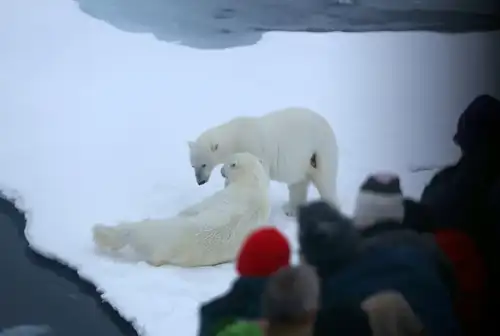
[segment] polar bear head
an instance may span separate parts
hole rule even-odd
[[[195,175],[198,185],[202,185],[206,183],[209,179],[212,172],[215,166],[221,163],[221,161],[217,152],[219,148],[219,144],[213,144],[206,146],[199,142],[188,141],[190,153],[190,161],[195,173]]]
[[[223,126],[213,128],[209,129],[204,132],[194,141],[189,141],[190,161],[195,173],[195,175],[198,185],[202,185],[207,183],[215,166],[225,162],[228,157],[236,152],[233,147],[232,133],[227,131]]]
[[[230,156],[223,165],[221,169],[221,175],[226,179],[229,184],[240,183],[262,184],[269,185],[269,177],[264,165],[263,166],[262,160],[249,153],[237,153]]]

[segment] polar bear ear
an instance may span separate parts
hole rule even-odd
[[[214,152],[218,150],[219,145],[217,144],[212,144],[211,147],[211,151]]]
[[[193,149],[196,145],[196,143],[192,141],[188,141],[187,143],[190,149]]]

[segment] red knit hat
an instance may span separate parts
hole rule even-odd
[[[270,275],[282,267],[288,266],[290,258],[290,247],[286,238],[274,227],[262,227],[252,232],[243,243],[240,249],[237,261],[237,270],[240,276],[253,277],[265,277]]]

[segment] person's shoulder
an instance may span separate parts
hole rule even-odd
[[[205,311],[218,315],[236,316],[240,318],[254,318],[259,315],[260,307],[260,298],[269,279],[265,277],[238,277],[233,283],[232,287],[223,295],[215,299],[205,307]]]
[[[221,312],[232,311],[234,303],[238,302],[243,295],[241,294],[244,290],[244,285],[241,284],[242,280],[241,278],[236,278],[227,291],[217,296],[206,302],[201,305],[200,310],[201,314],[205,314],[209,315],[216,314],[220,314]]]
[[[361,260],[360,267],[368,267],[373,270],[380,268],[389,269],[393,266],[395,270],[425,269],[427,267],[434,267],[435,261],[430,258],[429,251],[424,241],[424,238],[417,233],[410,230],[388,233],[369,239],[365,239],[366,243],[363,249]]]

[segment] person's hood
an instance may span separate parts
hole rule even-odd
[[[480,95],[471,102],[459,118],[456,133],[453,139],[456,145],[460,147],[464,155],[472,155],[476,156],[479,153],[483,155],[490,155],[500,153],[500,101],[489,95]]]
[[[316,201],[300,207],[297,216],[299,229],[298,237],[301,253],[306,262],[315,268],[320,276],[324,276],[330,274],[345,265],[358,255],[361,241],[361,237],[353,224],[352,220],[347,217],[334,207],[323,201]]]

